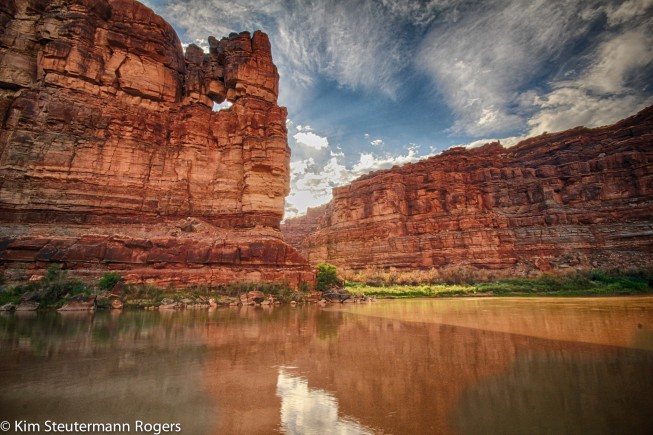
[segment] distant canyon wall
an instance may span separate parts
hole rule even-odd
[[[122,270],[131,281],[178,285],[227,283],[237,281],[298,282],[314,280],[312,271],[295,250],[284,242],[279,227],[289,186],[289,148],[287,142],[286,109],[277,105],[278,77],[267,35],[261,32],[233,34],[220,40],[209,37],[209,54],[193,44],[184,51],[172,27],[148,8],[132,0],[11,0],[0,5],[0,266],[3,270],[35,270],[55,261],[80,274],[96,275],[105,270]],[[227,100],[233,104],[227,110],[212,111],[213,104]]]
[[[343,269],[358,270],[368,267],[414,269],[463,267],[513,275],[571,269],[653,267],[653,108],[649,108],[612,126],[591,129],[581,128],[530,138],[508,149],[495,142],[476,149],[455,148],[420,162],[369,174],[356,180],[350,185],[333,189],[333,200],[321,210],[309,212],[306,216],[288,220],[281,228],[287,237],[313,265],[327,260]]]

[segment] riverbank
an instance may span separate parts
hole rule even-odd
[[[16,283],[0,283],[0,311],[31,311],[39,309],[53,309],[65,311],[132,308],[141,309],[175,309],[208,308],[216,306],[288,304],[302,303],[311,300],[320,301],[320,293],[309,291],[308,287],[298,290],[285,285],[240,283],[217,287],[197,286],[185,288],[165,288],[141,284],[125,283],[119,273],[107,273],[94,283],[68,277],[66,271],[57,266],[51,266],[41,275],[37,275]]]
[[[576,272],[554,277],[546,275],[532,278],[507,278],[488,282],[462,283],[431,282],[417,284],[346,282],[338,298],[328,298],[333,288],[325,289],[324,293],[307,288],[295,289],[281,285],[241,283],[218,287],[163,288],[147,285],[124,283],[121,276],[116,273],[108,273],[93,283],[68,278],[65,270],[52,266],[42,276],[32,277],[24,282],[0,285],[0,309],[4,311],[46,309],[69,310],[118,309],[128,308],[141,309],[198,309],[222,306],[317,303],[326,299],[351,302],[379,299],[498,296],[615,296],[653,294],[653,273],[646,271],[622,273],[608,273],[600,271]]]
[[[623,273],[608,273],[600,271],[590,271],[588,272],[576,272],[556,277],[547,275],[533,278],[507,278],[494,281],[465,284],[427,283],[415,285],[386,283],[373,285],[356,282],[349,282],[345,283],[345,289],[357,296],[374,296],[378,298],[397,298],[491,296],[556,296],[560,297],[571,296],[615,296],[649,294],[653,294],[653,274],[649,271],[642,271]]]

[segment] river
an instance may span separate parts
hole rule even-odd
[[[653,297],[619,298],[474,298],[387,300],[366,304],[218,308],[211,311],[134,311],[60,314],[55,312],[3,314],[0,318],[0,419],[10,424],[8,433],[44,432],[55,423],[85,423],[122,424],[122,432],[205,434],[582,434],[650,433],[653,410]]]

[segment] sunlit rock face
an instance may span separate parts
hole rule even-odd
[[[369,174],[344,187],[334,189],[334,197],[321,215],[315,230],[315,215],[288,220],[283,231],[292,234],[288,238],[312,264],[327,261],[346,269],[362,269],[369,266],[411,269],[463,267],[507,274],[576,269],[653,267],[653,109],[649,108],[612,126],[593,129],[577,128],[560,133],[546,134],[526,140],[509,149],[496,143],[473,149],[455,148],[420,162]]]
[[[83,273],[96,274],[107,268],[125,270],[131,280],[159,283],[218,283],[234,281],[312,281],[312,274],[303,259],[289,246],[285,244],[278,229],[289,187],[289,148],[287,142],[286,109],[277,105],[278,73],[272,61],[269,38],[261,32],[234,34],[220,40],[209,38],[209,54],[191,44],[184,55],[180,42],[171,26],[145,6],[133,0],[14,0],[0,4],[0,115],[3,121],[0,136],[0,256],[3,268],[39,268],[52,261]],[[232,105],[228,110],[212,111],[213,105],[228,100]]]

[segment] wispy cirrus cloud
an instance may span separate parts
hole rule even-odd
[[[593,127],[608,124],[625,117],[653,103],[653,98],[641,89],[642,80],[636,80],[638,74],[653,74],[653,23],[644,23],[638,27],[615,35],[598,46],[589,67],[574,80],[563,80],[553,84],[551,91],[535,97],[533,104],[537,109],[528,121],[530,135],[563,130],[577,126]]]
[[[523,127],[523,117],[515,103],[528,85],[574,38],[587,32],[592,17],[583,15],[582,2],[564,2],[545,0],[538,0],[526,3],[496,0],[484,3],[483,9],[469,4],[470,10],[461,10],[457,18],[436,27],[425,38],[419,50],[419,65],[432,78],[434,86],[455,113],[457,119],[451,130],[477,136],[507,132]]]
[[[653,0],[626,0],[628,1],[618,2],[615,4],[611,4],[606,7],[607,23],[611,26],[619,25],[644,16],[648,13],[653,5]]]
[[[434,85],[457,116],[451,131],[472,136],[479,136],[519,131],[530,134],[559,130],[579,125],[595,126],[616,121],[651,103],[651,89],[635,88],[632,84],[646,82],[646,75],[651,73],[652,51],[652,0],[642,0],[589,2],[535,1],[527,3],[497,0],[486,4],[486,9],[472,13],[463,12],[459,19],[433,29],[420,46],[420,67],[431,76]]]

